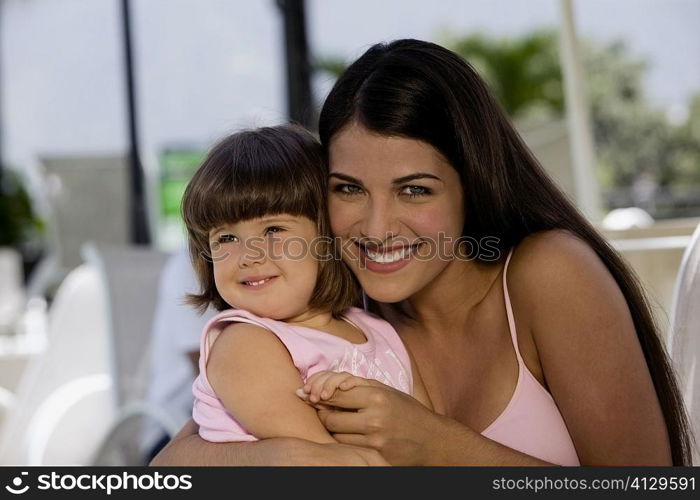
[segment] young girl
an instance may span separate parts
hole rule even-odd
[[[320,443],[335,442],[318,418],[314,406],[331,397],[336,389],[344,390],[376,380],[413,395],[426,405],[430,404],[417,372],[412,370],[410,357],[394,329],[386,322],[353,306],[359,294],[356,282],[332,245],[325,207],[327,170],[318,142],[303,129],[288,125],[235,133],[215,145],[187,187],[183,200],[183,215],[188,230],[190,251],[201,286],[201,294],[188,297],[190,302],[202,309],[211,305],[222,312],[207,323],[202,334],[199,363],[200,373],[193,386],[195,398],[193,418],[199,425],[199,434],[208,441],[248,441],[273,437],[296,437]]]

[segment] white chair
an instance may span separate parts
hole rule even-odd
[[[108,301],[110,352],[110,369],[114,385],[112,405],[115,413],[115,418],[105,439],[98,449],[93,461],[94,465],[143,465],[144,458],[139,439],[146,419],[154,421],[170,436],[179,431],[180,423],[163,410],[145,402],[150,370],[150,350],[153,320],[161,271],[168,254],[145,247],[108,246],[89,244],[84,249],[85,259],[99,269]]]
[[[54,287],[64,279],[68,272],[82,263],[81,246],[88,241],[120,245],[126,245],[129,240],[129,223],[127,209],[129,198],[128,170],[126,159],[121,155],[79,156],[62,155],[57,157],[40,157],[43,182],[42,195],[48,207],[47,241],[48,249],[46,257],[39,263],[29,278],[27,289],[28,297],[44,296],[51,293]]]
[[[671,314],[671,328],[668,343],[668,350],[679,378],[680,386],[689,415],[692,429],[698,441],[700,438],[700,224],[696,229],[684,254],[677,278]],[[693,452],[693,465],[700,465],[700,451],[697,444]]]
[[[0,247],[0,335],[14,335],[15,331],[16,325],[20,317],[25,300],[25,295],[22,283],[22,268],[21,253],[10,247]]]
[[[93,266],[83,265],[72,271],[60,285],[48,315],[48,342],[44,351],[33,357],[24,371],[15,395],[15,404],[7,416],[0,434],[0,463],[19,465],[89,465],[96,446],[107,432],[109,423],[113,418],[112,407],[109,403],[112,383],[109,373],[106,304],[98,272]]]

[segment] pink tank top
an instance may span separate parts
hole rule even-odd
[[[230,322],[246,322],[263,327],[275,334],[286,347],[303,381],[320,370],[345,371],[364,378],[374,379],[409,394],[414,390],[410,360],[407,351],[394,328],[387,321],[353,306],[343,313],[343,319],[361,330],[368,340],[363,344],[356,344],[322,331],[257,316],[245,310],[235,309],[225,310],[210,320],[204,327],[200,343],[199,374],[193,385],[194,402],[193,418],[199,426],[199,434],[203,439],[214,442],[253,441],[257,439],[239,424],[233,415],[228,412],[212,388],[206,376],[206,366],[211,346],[216,338]]]
[[[505,409],[481,434],[485,437],[532,456],[558,465],[571,466],[580,465],[573,442],[557,406],[551,395],[530,372],[523,361],[519,350],[513,313],[508,291],[506,277],[508,265],[513,251],[512,249],[507,258],[503,273],[503,287],[510,332],[518,363],[518,381],[512,397]]]

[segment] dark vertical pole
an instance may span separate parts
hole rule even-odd
[[[3,187],[3,179],[4,157],[3,141],[4,137],[3,106],[2,77],[3,79],[3,59],[2,55],[3,46],[2,41],[3,31],[2,27],[4,2],[0,0],[0,194],[2,193]]]
[[[277,0],[277,4],[281,11],[284,25],[287,78],[288,116],[290,120],[301,124],[309,128],[315,125],[312,106],[310,76],[311,72],[306,34],[305,11],[305,0]]]
[[[132,50],[130,10],[129,0],[121,0],[123,30],[124,52],[125,72],[127,92],[128,112],[129,146],[130,198],[130,205],[129,209],[130,217],[131,242],[135,244],[150,244],[150,239],[146,206],[144,174],[140,160],[138,138],[136,104],[134,86],[134,72]]]

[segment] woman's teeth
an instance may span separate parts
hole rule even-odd
[[[381,253],[372,251],[366,248],[364,250],[368,258],[373,261],[379,263],[392,263],[402,259],[408,258],[408,257],[417,246],[417,245],[414,246],[404,247],[393,252]]]

